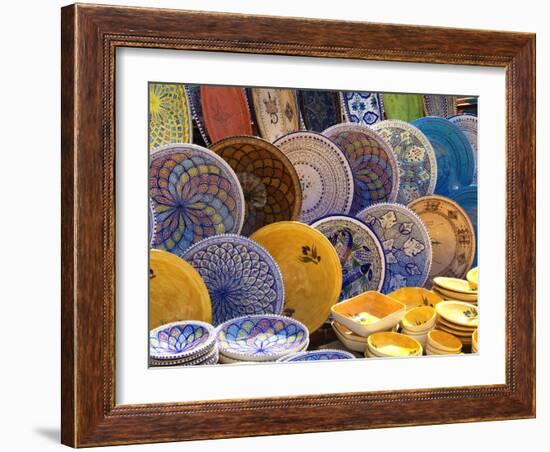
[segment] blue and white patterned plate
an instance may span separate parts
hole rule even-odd
[[[462,114],[460,115],[456,115],[448,118],[448,120],[459,127],[463,131],[467,138],[471,146],[474,153],[475,163],[475,168],[473,180],[473,184],[477,182],[477,174],[478,150],[477,146],[478,138],[478,125],[477,116],[470,114]]]
[[[149,358],[149,365],[152,367],[161,367],[188,366],[205,365],[210,363],[217,362],[219,358],[219,353],[216,341],[214,342],[214,346],[209,350],[206,353],[202,353],[198,355],[194,355],[183,359],[172,359],[166,360]]]
[[[325,349],[323,350],[319,350],[303,352],[284,357],[278,360],[278,362],[302,362],[313,361],[334,360],[351,359],[355,359],[355,357],[352,353],[340,350],[332,349]]]
[[[198,272],[207,286],[212,304],[213,324],[217,325],[230,319],[244,315],[265,314],[280,314],[282,310],[284,301],[284,288],[282,276],[277,264],[267,250],[255,242],[245,237],[229,234],[225,234],[204,239],[191,247],[184,253],[183,259],[190,263]]]
[[[432,248],[430,238],[426,227],[420,218],[409,208],[400,204],[380,203],[367,208],[356,215],[372,228],[382,244],[386,260],[386,272],[382,292],[386,294],[402,287],[423,287],[430,272],[432,256]]]
[[[206,237],[224,233],[240,233],[244,222],[245,204],[243,192],[237,176],[231,167],[213,151],[197,145],[189,144],[178,144],[159,149],[150,156],[149,177],[149,194],[155,203],[156,213],[156,233],[153,246],[181,256],[189,246]]]
[[[346,121],[349,122],[365,126],[370,126],[384,119],[384,113],[382,99],[381,95],[379,93],[369,92],[358,92],[346,91],[340,93],[340,97]]]
[[[221,354],[234,360],[245,361],[274,361],[282,357],[302,350],[309,343],[309,334],[307,329],[303,324],[292,318],[275,315],[256,315],[252,316],[246,316],[230,320],[219,326],[216,331],[217,342]]]
[[[215,331],[212,325],[198,321],[186,321],[182,322],[175,322],[161,326],[150,331],[149,338],[149,355],[152,360],[176,360],[183,361],[188,359],[190,360],[207,353],[215,347],[216,343]]]
[[[467,214],[471,221],[474,228],[476,240],[476,244],[478,243],[477,239],[478,205],[478,185],[469,185],[471,186],[464,187],[456,191],[450,192],[449,198],[453,200],[460,205]],[[476,252],[472,266],[477,266],[477,246],[476,248]]]
[[[373,290],[378,291],[383,287],[385,272],[385,256],[380,241],[374,233],[363,221],[349,216],[337,215],[325,217],[314,222],[311,226],[318,230],[327,237],[338,253],[343,271],[343,282],[340,300],[347,299],[364,292]]]
[[[426,136],[432,145],[436,155],[438,171],[437,183],[434,192],[439,195],[446,196],[452,191],[471,184],[473,180],[475,168],[475,159],[473,150],[466,136],[459,127],[446,119],[437,117],[427,117],[414,120],[411,124],[420,129],[422,133]]]

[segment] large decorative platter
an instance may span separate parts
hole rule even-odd
[[[189,101],[185,91],[183,85],[179,84],[165,83],[149,83],[149,149],[151,153],[158,148],[170,144],[177,143],[192,142],[192,121]]]
[[[381,94],[370,92],[356,92],[346,91],[340,93],[340,97],[346,121],[366,126],[372,125],[384,119],[384,112]]]
[[[188,320],[197,320],[211,323],[212,318],[212,311],[210,298],[207,287],[199,274],[191,265],[172,253],[151,248],[149,258],[149,330],[177,321]]]
[[[418,214],[426,226],[432,239],[433,256],[429,282],[436,276],[447,276],[462,279],[471,267],[476,250],[475,232],[472,223],[464,210],[456,203],[450,199],[442,196],[432,195],[420,198],[411,203],[409,207]]]
[[[397,120],[387,120],[374,124],[371,128],[387,141],[392,149],[398,163],[400,180],[397,203],[406,204],[419,197],[434,193],[437,180],[437,160],[431,144],[424,134],[417,128],[403,121]]]
[[[354,183],[354,195],[350,213],[354,214],[372,204],[380,202],[392,202],[396,200],[399,187],[399,172],[397,162],[394,154],[386,141],[379,134],[364,126],[343,123],[333,126],[325,130],[323,134],[338,146],[350,164]]]
[[[248,136],[226,138],[212,145],[211,149],[226,161],[236,173],[244,193],[245,203],[245,215],[242,234],[248,236],[259,228],[267,224],[285,220],[296,220],[300,217],[302,198],[300,182],[294,166],[282,151],[274,145],[262,139]]]
[[[351,353],[346,351],[334,349],[324,349],[322,350],[317,350],[301,352],[281,358],[277,361],[282,362],[298,362],[317,361],[334,360],[351,359],[355,359],[355,356]]]
[[[245,316],[229,320],[218,327],[216,331],[217,342],[221,354],[234,360],[263,361],[274,361],[285,356],[302,350],[309,340],[309,336],[307,328],[297,320],[286,317],[274,315],[256,315],[252,316]]]
[[[458,203],[467,214],[474,228],[476,240],[477,241],[478,205],[478,185],[470,185],[450,193],[449,198]],[[477,266],[477,246],[476,248],[476,253],[472,265]]]
[[[322,135],[314,132],[294,132],[280,138],[274,143],[288,158],[298,173],[302,190],[302,205],[300,217],[301,221],[309,223],[316,219],[330,214],[349,213],[353,199],[353,175],[349,163],[336,144]]]
[[[395,119],[410,122],[415,120],[424,116],[424,111],[423,98],[421,95],[405,94],[395,94],[383,93],[382,98],[384,109],[385,119]]]
[[[200,85],[185,85],[185,89],[189,100],[192,116],[196,126],[199,131],[202,138],[206,146],[210,146],[210,140],[204,126],[204,118],[202,110],[201,100],[200,95]]]
[[[342,120],[339,95],[335,92],[331,91],[309,90],[298,90],[298,101],[303,121],[307,130],[320,132],[333,125],[340,123]]]
[[[477,182],[477,165],[478,155],[477,157],[478,150],[477,146],[478,138],[478,125],[477,116],[469,114],[463,114],[459,115],[455,115],[447,119],[460,128],[466,136],[471,146],[474,153],[475,163],[475,168],[473,180],[473,184]]]
[[[183,258],[196,269],[204,281],[209,292],[212,305],[213,324],[217,325],[233,318],[245,315],[264,314],[280,314],[283,308],[284,296],[284,288],[282,276],[277,264],[271,255],[262,247],[250,239],[236,235],[224,234],[207,238],[192,246],[184,253]]]
[[[306,325],[310,332],[317,330],[328,318],[331,306],[337,303],[340,295],[342,284],[342,269],[338,255],[331,243],[322,233],[307,225],[297,222],[279,222],[264,227],[255,232],[250,238],[268,250],[280,267],[285,287],[285,300],[283,314],[298,320]]]
[[[423,97],[424,105],[426,116],[435,116],[445,118],[455,115],[457,111],[456,106],[456,96],[440,95],[424,95]]]
[[[181,321],[163,325],[150,331],[149,338],[149,356],[154,360],[182,360],[208,354],[215,345],[216,341],[215,329],[207,323],[196,321]]]
[[[153,247],[154,240],[156,233],[156,214],[154,205],[153,200],[149,199],[148,225],[148,241],[149,247]]]
[[[338,253],[343,271],[343,279],[340,300],[347,299],[364,292],[373,290],[378,291],[383,287],[385,272],[385,256],[380,242],[372,230],[363,221],[347,216],[337,215],[323,218],[315,222],[311,225],[328,238]]]
[[[382,292],[386,294],[402,287],[416,287],[424,285],[429,275],[432,258],[432,248],[428,232],[422,220],[410,209],[400,204],[380,203],[367,208],[357,214],[357,217],[371,227],[381,242],[385,254],[386,264],[386,272]]]
[[[244,88],[234,87],[212,86],[200,85],[200,98],[205,128],[211,141],[215,142],[227,137],[237,135],[252,135],[252,131],[251,118]]]
[[[262,137],[271,142],[275,141],[282,136],[300,129],[299,117],[297,100],[294,90],[288,89],[266,88],[251,88],[250,93],[258,128]]]
[[[180,255],[192,244],[206,237],[223,233],[240,233],[243,224],[245,203],[243,193],[237,175],[224,160],[211,150],[192,144],[170,145],[152,154],[150,158],[149,177],[149,191],[156,208],[156,233],[153,246]]]
[[[467,138],[463,132],[454,124],[446,119],[435,117],[427,117],[416,120],[412,124],[421,130],[431,143],[437,158],[438,175],[435,193],[446,197],[452,191],[471,184],[473,179],[475,168],[475,160],[473,151]]]

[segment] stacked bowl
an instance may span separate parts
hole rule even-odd
[[[472,335],[478,327],[478,309],[474,304],[457,301],[445,301],[438,304],[435,309],[437,314],[436,327],[438,329],[451,334],[457,337],[461,341],[463,345],[468,346],[472,345]]]
[[[436,321],[436,312],[434,308],[430,306],[422,306],[413,308],[406,312],[406,313],[401,320],[401,333],[417,340],[422,346],[424,349],[426,346],[426,339],[429,332],[435,327]]]
[[[455,336],[449,333],[435,329],[428,333],[426,343],[426,355],[437,355],[460,354],[462,349],[462,342]]]
[[[367,340],[367,347],[365,351],[365,357],[369,358],[380,357],[400,357],[421,356],[423,350],[422,346],[416,339],[400,333],[392,332],[379,332],[369,336]]]
[[[446,277],[434,277],[432,291],[434,292],[445,300],[453,300],[460,301],[477,305],[478,300],[477,281],[477,276],[473,277],[471,275],[471,284],[469,281],[461,279]],[[476,276],[477,274],[477,269],[472,269],[476,271]]]

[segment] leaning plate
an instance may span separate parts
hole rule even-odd
[[[285,287],[285,294],[284,315],[295,318],[306,325],[310,332],[317,330],[328,318],[331,306],[337,303],[340,295],[342,284],[342,269],[338,255],[330,242],[322,233],[311,227],[298,222],[279,222],[261,228],[252,235],[251,239],[257,242],[268,250],[280,267]]]
[[[284,287],[281,273],[275,261],[267,251],[255,242],[242,236],[224,234],[205,239],[189,248],[183,256],[199,273],[208,288],[212,305],[213,317],[213,324],[217,325],[230,319],[244,315],[263,314],[278,314],[282,312],[284,297]]]
[[[242,234],[248,236],[259,228],[267,224],[285,220],[298,220],[300,215],[302,200],[300,182],[297,173],[289,159],[274,145],[262,139],[254,137],[241,136],[227,138],[212,145],[211,149],[224,159],[234,170],[240,181],[246,203],[244,224],[242,230]]]
[[[380,202],[392,202],[396,200],[399,187],[399,172],[396,158],[388,144],[381,136],[367,127],[353,124],[338,124],[323,131],[323,135],[327,137],[339,147],[349,162],[353,176],[354,184],[354,196],[350,213],[354,214],[372,204]]]
[[[237,176],[231,167],[220,157],[211,150],[193,144],[181,144],[166,147],[150,155],[149,184],[150,196],[156,204],[156,233],[153,246],[180,255],[192,244],[206,237],[223,233],[240,233],[244,219],[244,196]]]
[[[151,249],[149,259],[149,328],[153,329],[161,325],[177,321],[190,320],[198,320],[211,323],[212,313],[210,298],[207,288],[199,274],[191,265],[172,253],[164,251]]]
[[[425,111],[427,116],[435,116],[445,118],[455,115],[457,111],[456,106],[456,96],[438,95],[424,95],[423,98]]]
[[[192,141],[192,124],[189,100],[183,86],[179,84],[149,83],[149,148],[151,152],[163,146],[175,143],[184,143]]]
[[[392,149],[397,161],[399,169],[399,189],[397,197],[397,203],[406,204],[419,197],[433,193],[437,182],[437,165],[436,156],[431,144],[424,134],[417,128],[405,122],[397,120],[386,120],[375,124],[372,128],[387,141]]]
[[[424,285],[429,275],[432,258],[432,248],[428,232],[422,220],[411,210],[405,206],[399,204],[381,203],[372,206],[358,213],[357,217],[367,223],[373,230],[381,242],[385,253],[386,265],[386,271],[382,292],[386,294],[402,287],[415,287]]]
[[[320,132],[331,126],[341,122],[342,119],[340,105],[340,100],[338,94],[332,91],[306,90],[298,90],[298,101],[304,123],[307,130]]]
[[[342,291],[340,295],[340,300],[347,299],[364,292],[373,290],[378,291],[382,288],[385,272],[385,256],[380,242],[372,230],[362,221],[352,217],[337,215],[323,218],[313,223],[312,226],[328,238],[338,253],[343,270],[343,276]]]
[[[477,225],[478,193],[478,185],[470,185],[450,193],[449,198],[459,204],[467,214],[474,228],[476,240],[477,243]],[[472,265],[477,266],[477,247],[476,252]]]
[[[353,199],[353,175],[349,164],[342,152],[332,141],[320,134],[313,132],[294,132],[282,137],[274,143],[289,159],[298,173],[302,189],[302,205],[300,219],[304,222],[309,223],[321,217],[331,214],[348,213],[351,207]]]
[[[475,230],[466,212],[456,202],[441,196],[431,195],[417,199],[408,206],[416,212],[426,225],[432,240],[433,254],[432,265],[428,283],[430,284],[433,278],[439,276],[446,276],[463,279],[471,267],[476,250]]]
[[[437,159],[438,175],[435,193],[446,196],[453,191],[472,183],[475,167],[475,162],[474,153],[470,144],[465,134],[454,124],[446,119],[434,117],[427,117],[416,120],[412,124],[420,129],[428,139],[433,146]]]
[[[274,361],[282,357],[299,351],[310,340],[307,328],[297,320],[286,317],[274,315],[255,315],[232,319],[220,325],[216,331],[217,342],[221,354],[232,359],[254,361]]]
[[[250,92],[258,128],[262,137],[271,142],[290,132],[298,131],[300,127],[297,101],[295,91],[290,89],[266,88],[251,88]]]
[[[473,115],[469,114],[463,114],[457,115],[448,118],[451,122],[459,127],[463,131],[467,138],[471,146],[474,153],[475,164],[475,170],[473,179],[473,183],[476,183],[477,179],[477,158],[478,160],[477,152],[478,154],[477,142],[478,130],[477,117]]]
[[[384,118],[384,112],[381,95],[379,93],[369,92],[358,92],[346,91],[340,93],[340,97],[343,108],[344,115],[347,122],[355,123],[360,125],[369,126],[383,120]]]
[[[151,359],[158,360],[181,360],[187,357],[200,356],[214,347],[216,339],[214,328],[207,323],[195,321],[182,321],[163,325],[149,332],[149,354]]]
[[[423,98],[421,95],[409,94],[395,94],[385,93],[381,95],[384,105],[385,119],[395,119],[410,122],[424,116],[424,111]]]
[[[192,116],[196,126],[200,133],[204,141],[207,146],[210,144],[210,140],[204,126],[204,119],[200,97],[200,85],[185,85],[185,89],[189,100]]]
[[[311,361],[334,360],[351,359],[355,359],[355,356],[351,353],[345,351],[333,349],[322,349],[324,350],[319,350],[303,352],[298,353],[288,356],[286,356],[278,360],[280,362],[304,362]]]

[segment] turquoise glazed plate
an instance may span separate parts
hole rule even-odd
[[[369,92],[353,92],[341,92],[340,97],[346,121],[349,122],[365,126],[370,126],[384,119],[384,113],[381,95],[377,93]]]
[[[477,223],[478,217],[477,213],[478,205],[478,189],[477,185],[469,185],[451,193],[449,197],[461,206],[467,214],[471,221],[474,228],[476,239],[476,244],[478,243],[477,230]],[[476,249],[476,254],[472,266],[477,266],[477,246]]]
[[[340,350],[332,349],[325,349],[321,350],[302,352],[284,357],[278,360],[280,362],[300,362],[315,361],[334,360],[351,359],[355,359],[355,357],[352,353]]]
[[[208,354],[216,345],[215,331],[212,325],[204,322],[196,321],[185,321],[183,322],[175,322],[161,326],[150,331],[149,338],[149,355],[152,360],[179,360],[177,361],[192,360],[200,356]]]
[[[475,171],[473,181],[475,184],[477,180],[477,172],[478,150],[477,146],[478,136],[478,131],[477,116],[470,114],[460,114],[448,118],[451,122],[459,127],[463,131],[471,145],[476,163]]]

